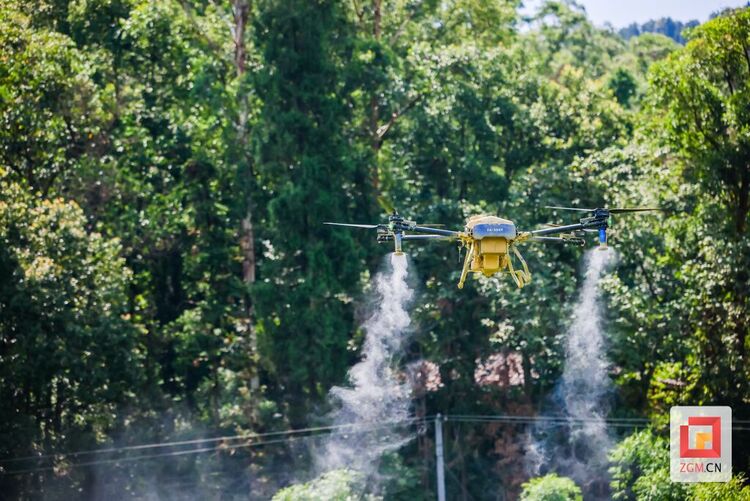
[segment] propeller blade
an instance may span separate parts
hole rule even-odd
[[[623,213],[637,212],[650,211],[662,211],[665,209],[657,208],[615,208],[611,209],[607,208],[603,208],[612,214]],[[569,207],[549,206],[544,207],[548,209],[563,210],[585,212],[593,212],[598,209],[576,208]]]
[[[577,208],[568,207],[552,206],[545,206],[545,208],[550,209],[562,210],[577,211],[587,212],[591,212],[595,209]]]
[[[641,212],[648,211],[662,211],[665,209],[657,208],[616,208],[612,209],[608,209],[610,213],[614,214],[621,213]]]
[[[379,225],[354,224],[342,223],[329,222],[325,222],[322,224],[338,226],[352,227],[369,229],[373,229],[378,228]]]
[[[445,225],[443,224],[433,224],[419,223],[416,225],[424,227],[445,227]]]

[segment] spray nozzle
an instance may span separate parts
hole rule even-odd
[[[606,250],[608,246],[607,245],[607,238],[606,229],[607,228],[603,227],[599,229],[599,249],[602,250]]]

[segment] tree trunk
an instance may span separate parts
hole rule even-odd
[[[381,10],[381,0],[373,0],[373,34],[376,40],[380,40],[381,36],[382,13]]]
[[[235,21],[233,37],[235,49],[234,54],[234,62],[238,78],[244,75],[246,68],[245,61],[246,57],[245,38],[246,28],[250,10],[250,5],[248,0],[233,0],[234,21]]]
[[[740,184],[738,192],[738,200],[735,218],[737,236],[741,237],[744,235],[746,224],[747,215],[750,208],[750,166],[744,166],[740,175]]]
[[[251,182],[246,182],[246,212],[240,224],[240,235],[239,242],[242,258],[242,280],[246,287],[244,298],[242,329],[248,339],[251,363],[249,370],[250,377],[251,403],[259,386],[259,378],[257,368],[257,333],[254,327],[254,306],[248,289],[256,281],[256,260],[254,242],[253,211],[253,204],[251,194]],[[234,24],[233,36],[235,48],[234,55],[234,61],[237,78],[243,78],[246,72],[246,30],[251,8],[249,0],[233,0]],[[242,95],[238,95],[238,139],[237,143],[243,156],[247,148],[247,135],[248,107],[246,99]],[[250,414],[253,421],[256,417],[255,405],[251,404]],[[251,174],[249,167],[245,174],[250,178]]]
[[[377,155],[382,143],[378,135],[380,115],[379,104],[377,94],[377,90],[373,90],[370,100],[370,116],[369,133],[371,140],[371,147],[375,156],[372,177],[372,183],[375,193],[379,193],[379,177]],[[373,28],[372,33],[376,41],[380,41],[382,29],[382,21],[381,0],[372,0],[373,18]]]

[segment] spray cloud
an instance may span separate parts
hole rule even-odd
[[[410,319],[407,309],[414,292],[407,284],[408,263],[405,254],[390,254],[384,270],[377,274],[375,281],[377,298],[374,311],[364,325],[366,335],[362,353],[362,360],[352,367],[348,374],[350,387],[333,387],[329,395],[338,406],[332,415],[335,425],[356,425],[351,428],[331,434],[316,457],[318,469],[322,471],[345,467],[370,475],[377,469],[378,458],[385,452],[396,450],[412,437],[394,427],[383,427],[384,423],[406,420],[409,416],[410,398],[410,389],[408,384],[397,376],[392,366],[395,356],[400,350],[408,334]]]
[[[564,371],[550,402],[557,411],[550,413],[567,419],[562,426],[542,420],[531,431],[530,450],[527,458],[533,474],[538,474],[553,471],[572,478],[593,498],[606,496],[606,483],[607,453],[612,444],[607,429],[605,419],[608,411],[607,398],[611,389],[608,373],[601,308],[599,304],[599,282],[608,265],[615,259],[613,250],[601,251],[595,249],[587,252],[584,259],[586,271],[582,288],[572,316],[572,322],[567,331],[566,339]]]

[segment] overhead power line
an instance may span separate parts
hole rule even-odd
[[[75,463],[67,467],[71,468],[128,462],[135,462],[153,459],[202,453],[253,447],[293,441],[307,437],[288,437],[280,439],[251,443],[226,445],[218,447],[209,447],[155,454],[106,459]],[[56,466],[48,466],[44,467],[32,468],[21,470],[14,470],[1,473],[4,475],[10,475],[34,473],[54,470]]]
[[[170,447],[229,441],[246,440],[275,436],[282,436],[298,434],[351,429],[356,431],[358,428],[374,426],[378,428],[396,426],[430,418],[411,418],[404,420],[379,423],[375,425],[369,425],[365,423],[357,423],[314,427],[259,433],[251,433],[186,440],[165,442],[158,442],[118,447],[51,453],[21,457],[0,459],[0,463],[7,463],[55,458],[63,459],[69,457],[75,457],[95,454],[114,453]]]
[[[422,423],[427,423],[437,420],[436,415],[375,424],[357,423],[312,427],[261,433],[235,435],[176,441],[151,443],[112,448],[54,453],[32,456],[0,459],[0,463],[9,463],[34,460],[55,459],[61,461],[86,455],[110,453],[114,454],[170,447],[181,447],[221,442],[231,442],[241,440],[255,440],[259,438],[283,437],[269,440],[243,443],[223,444],[161,453],[119,457],[71,463],[61,467],[70,468],[141,461],[162,458],[255,447],[274,444],[287,443],[306,438],[317,438],[335,431],[357,433],[365,433],[387,428]],[[595,423],[603,423],[609,427],[623,427],[634,428],[648,425],[651,421],[647,418],[574,418],[566,416],[484,415],[457,415],[440,416],[441,421],[473,423],[527,424],[544,423],[555,426]],[[51,471],[55,469],[55,465],[49,465],[30,468],[5,471],[0,471],[0,475],[12,475]],[[750,431],[749,420],[735,420],[732,427],[733,431]]]

